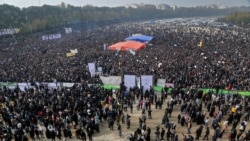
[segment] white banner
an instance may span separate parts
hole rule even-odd
[[[95,63],[88,63],[89,72],[95,72],[96,70]]]
[[[61,38],[61,34],[52,34],[48,35],[44,35],[42,36],[42,40],[47,40],[60,39]]]
[[[146,90],[150,90],[150,87],[153,87],[153,76],[151,75],[142,75],[141,78],[141,86],[143,86],[143,90],[145,93]]]
[[[91,73],[91,77],[95,76],[96,70],[95,63],[88,63],[89,72]]]
[[[107,50],[107,44],[105,42],[103,45],[104,50]]]
[[[61,38],[61,34],[56,34],[54,39],[60,39]]]
[[[42,84],[46,86],[50,89],[56,89],[60,88],[60,83],[54,82],[42,82]]]
[[[157,86],[165,87],[166,83],[166,79],[158,79],[157,82]]]
[[[53,34],[49,35],[48,36],[51,41],[53,38]]]
[[[97,67],[97,72],[102,72],[102,67]]]
[[[62,85],[62,87],[73,87],[75,83],[73,83],[63,82]]]
[[[109,77],[100,76],[101,81],[102,79],[103,84],[107,84],[112,85],[120,86],[121,80],[121,76],[107,76]]]
[[[129,89],[134,87],[135,85],[136,87],[136,76],[134,75],[124,75],[124,85],[127,87],[127,91],[129,91]]]
[[[31,88],[31,87],[30,83],[22,82],[24,83],[17,83],[18,86],[21,91],[25,91],[25,87],[27,89]]]
[[[103,74],[102,69],[102,67],[97,67],[96,74],[97,75],[102,75]]]
[[[45,40],[48,40],[48,36],[47,35],[43,35],[42,38],[43,42]]]
[[[141,82],[140,77],[136,77],[137,85],[139,89],[141,86]]]
[[[65,28],[65,32],[66,34],[71,33],[72,33],[72,28]]]
[[[70,52],[73,53],[77,54],[78,53],[78,49],[70,49]]]
[[[3,35],[11,35],[19,32],[21,30],[16,28],[14,29],[15,28],[10,28],[8,29],[0,29],[0,36]]]

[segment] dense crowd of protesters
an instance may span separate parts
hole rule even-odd
[[[175,88],[171,95],[171,101],[167,101],[167,107],[162,122],[166,126],[163,128],[157,127],[155,133],[157,140],[165,139],[178,141],[178,136],[175,131],[177,127],[168,120],[175,106],[180,105],[179,125],[186,127],[189,134],[193,121],[200,125],[196,132],[196,139],[201,138],[201,133],[206,130],[204,139],[208,139],[210,127],[208,125],[209,119],[213,118],[212,125],[214,131],[213,140],[220,140],[227,126],[232,125],[232,132],[229,140],[247,139],[249,133],[244,134],[249,114],[243,116],[244,110],[249,111],[249,99],[236,95],[225,96],[209,93],[204,96],[199,92],[191,90],[195,88],[224,88],[229,86],[237,90],[249,90],[250,84],[249,30],[232,27],[187,26],[158,24],[127,23],[119,25],[114,25],[85,30],[78,33],[65,34],[59,30],[63,34],[61,39],[45,41],[41,40],[41,36],[46,33],[34,33],[30,35],[15,35],[8,37],[1,37],[0,66],[0,82],[30,82],[34,87],[21,92],[18,88],[11,90],[5,87],[0,90],[1,114],[1,123],[0,138],[20,140],[26,140],[28,135],[31,139],[47,137],[53,140],[72,137],[71,129],[75,127],[77,138],[92,140],[93,134],[100,131],[99,123],[107,120],[110,130],[116,130],[113,125],[117,122],[119,134],[122,137],[122,128],[120,121],[130,127],[130,116],[124,114],[124,110],[133,109],[133,104],[137,103],[137,108],[142,110],[142,116],[139,120],[138,128],[130,139],[149,141],[152,137],[150,128],[146,125],[147,119],[151,117],[152,104],[161,109],[166,97],[165,92],[158,98],[152,89],[144,92],[139,88],[132,88],[127,96],[123,95],[125,89],[121,83],[121,89],[114,94],[113,91],[103,89],[97,86],[88,87],[88,84],[102,84],[98,76],[91,77],[87,65],[90,61],[103,68],[103,75],[113,75],[134,74],[138,75],[150,74],[154,75],[154,79],[163,78],[168,82],[174,84]],[[133,55],[128,52],[115,52],[104,50],[103,43],[110,45],[123,40],[134,33],[139,33],[153,36],[153,46],[149,46]],[[45,85],[38,85],[34,82],[56,82],[68,82],[79,83],[70,88],[50,89]],[[66,57],[66,53],[77,47],[78,53],[73,57]],[[185,140],[192,140],[192,136],[183,135]],[[224,122],[220,121],[226,114],[229,118]],[[45,134],[40,126],[44,126],[46,129]],[[237,131],[237,125],[244,126]],[[191,91],[184,91],[180,88],[186,88]],[[197,45],[202,41],[202,46]]]

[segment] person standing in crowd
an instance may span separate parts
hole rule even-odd
[[[205,126],[208,126],[209,122],[209,117],[206,117],[205,121],[203,122],[205,122]]]
[[[199,140],[200,137],[203,129],[203,128],[202,124],[201,126],[197,128],[196,133],[196,138],[194,139]]]
[[[114,123],[114,122],[113,118],[109,116],[108,119],[108,123],[110,130],[115,130],[113,129]]]
[[[150,127],[147,127],[146,131],[147,131],[145,139],[146,141],[150,141],[151,139],[151,131]]]
[[[181,115],[179,113],[177,117],[178,121],[178,124],[182,123],[181,122]]]
[[[157,125],[155,133],[156,137],[156,141],[160,141],[160,127],[158,126]]]
[[[161,133],[161,140],[164,140],[165,133],[165,129],[163,128],[162,127],[161,131],[160,135]]]
[[[129,108],[130,106],[130,113],[133,113],[133,102],[131,102]]]
[[[189,118],[187,125],[187,133],[190,134],[191,134],[191,130],[192,126],[191,120]]]
[[[239,133],[237,135],[237,140],[239,140],[241,136],[244,132],[246,127],[244,120],[243,123],[242,121],[239,127]]]
[[[206,126],[206,129],[205,134],[203,138],[203,140],[209,140],[208,135],[209,137],[210,131],[209,126]]]
[[[221,139],[223,135],[224,131],[221,130],[220,127],[217,127],[214,131],[213,141],[221,141]]]
[[[166,134],[166,140],[169,141],[170,141],[171,136],[171,132],[170,128],[168,128]]]
[[[139,117],[139,128],[142,129],[142,127],[143,121],[141,117]]]
[[[183,115],[181,118],[181,122],[180,123],[182,127],[185,125],[185,117]]]
[[[233,129],[232,129],[228,136],[229,141],[236,141],[237,130]]]
[[[100,120],[98,114],[96,114],[95,117],[95,122],[94,120],[95,124],[95,127],[97,131],[98,132],[99,132],[99,128]]]
[[[120,124],[119,124],[117,129],[118,131],[119,137],[122,137],[122,128]]]
[[[152,111],[149,107],[148,112],[148,118],[151,119],[152,119]]]
[[[88,134],[89,141],[93,141],[93,134],[94,132],[92,128],[87,128],[87,136]]]
[[[127,125],[127,129],[130,129],[130,123],[131,125],[130,121],[131,123],[130,119],[130,115],[127,115],[126,121]]]

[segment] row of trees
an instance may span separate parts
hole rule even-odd
[[[239,25],[244,26],[250,26],[250,12],[236,12],[234,13],[229,15],[221,19],[220,20],[225,22]]]
[[[0,6],[0,28],[20,28],[23,33],[32,31],[47,30],[55,27],[76,24],[87,25],[81,27],[89,27],[104,24],[117,23],[127,21],[131,21],[159,19],[166,18],[181,17],[204,16],[214,16],[230,14],[230,13],[238,11],[250,11],[250,7],[238,7],[222,9],[217,8],[205,7],[197,7],[189,8],[181,7],[173,9],[174,8],[169,7],[163,10],[158,9],[153,5],[147,5],[136,8],[114,7],[116,8],[102,7],[96,7],[90,6],[78,7],[62,3],[61,5],[57,6],[44,5],[40,7],[36,7],[34,6],[26,8],[20,9],[20,8],[5,4]]]

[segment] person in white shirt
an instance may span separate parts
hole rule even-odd
[[[206,126],[208,126],[210,118],[209,120],[209,117],[206,117],[205,121],[204,121]]]

